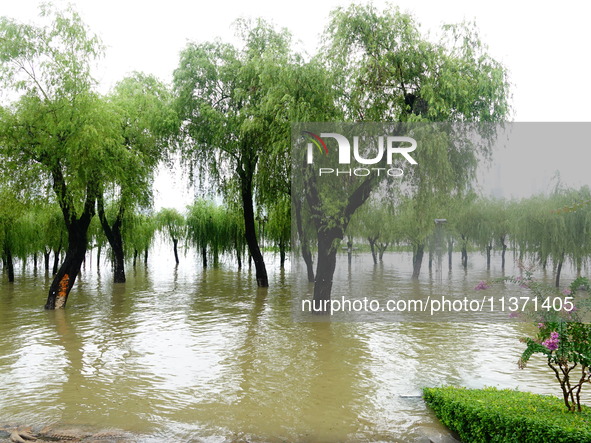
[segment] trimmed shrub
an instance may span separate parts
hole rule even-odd
[[[570,412],[566,410],[562,400],[554,397],[510,390],[499,390],[495,388],[473,389],[449,387],[425,388],[423,392],[424,400],[433,410],[438,418],[450,429],[458,433],[463,442],[591,442],[591,408],[583,406],[581,412]]]

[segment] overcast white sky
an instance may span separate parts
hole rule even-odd
[[[475,21],[480,31],[482,40],[488,44],[490,53],[509,69],[513,95],[514,121],[528,121],[591,122],[591,58],[588,53],[591,43],[591,1],[524,1],[400,0],[392,3],[415,16],[425,31],[436,30],[441,24],[469,20]],[[234,36],[230,24],[238,17],[263,17],[280,26],[287,27],[309,52],[314,52],[331,10],[338,6],[347,6],[351,1],[327,0],[303,0],[284,2],[263,0],[245,1],[224,1],[171,0],[159,1],[133,0],[72,0],[73,4],[93,31],[101,36],[109,50],[98,76],[106,90],[125,75],[135,70],[154,74],[169,82],[178,61],[178,54],[188,41],[206,41],[218,37],[228,41]],[[533,159],[530,151],[501,153],[498,161],[508,162],[500,176],[508,197],[513,194],[519,197],[523,187],[516,185],[525,180],[543,181],[557,169],[561,170],[563,178],[577,184],[588,183],[586,165],[591,159],[591,152],[579,146],[559,157],[537,151]],[[38,0],[2,1],[0,14],[24,21],[34,21],[38,13]],[[171,178],[167,178],[157,184],[162,190]],[[156,201],[158,205],[170,203],[163,203],[162,196]],[[387,2],[373,1],[379,7]],[[66,4],[59,0],[54,5]]]

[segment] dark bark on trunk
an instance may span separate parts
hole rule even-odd
[[[434,254],[433,250],[430,249],[429,251],[428,258],[428,268],[430,272],[432,271],[432,267]]]
[[[45,249],[43,253],[44,257],[44,268],[46,273],[50,272],[49,271],[50,252],[50,250],[46,249]]]
[[[449,240],[448,243],[448,270],[451,271],[452,269],[452,264],[453,246],[453,240]]]
[[[12,283],[13,281],[14,283],[14,265],[12,253],[9,247],[5,245],[4,250],[5,263],[8,274],[8,281]]]
[[[505,257],[507,246],[507,245],[503,243],[502,246],[501,263],[501,267],[504,272],[505,269]]]
[[[301,246],[301,251],[302,257],[306,266],[308,282],[313,283],[315,280],[312,256],[309,245],[309,240],[303,228],[302,218],[301,211],[301,202],[297,197],[293,201],[295,209],[296,217],[296,223]],[[351,247],[349,250],[349,261],[351,257]]]
[[[148,263],[148,259],[149,253],[147,247],[146,250],[144,252],[144,264],[146,267]]]
[[[414,279],[418,279],[420,273],[424,252],[424,244],[418,244],[415,251],[413,255],[413,271],[412,278]]]
[[[98,245],[97,248],[97,271],[100,270],[100,265],[101,253],[101,249],[102,249],[100,245]]]
[[[368,237],[367,239],[369,243],[371,251],[372,257],[374,264],[376,264],[378,263],[376,250],[375,245],[377,238],[372,237]]]
[[[352,237],[348,237],[347,246],[348,264],[350,266],[352,262],[352,256],[353,244],[351,238]]]
[[[33,256],[33,260],[34,270],[35,274],[37,272],[38,264],[38,256],[36,251]]]
[[[556,275],[555,285],[558,289],[560,282],[561,272],[563,264],[564,258],[564,251],[561,255],[560,259],[557,266]]]
[[[174,238],[173,239],[173,246],[175,261],[176,265],[180,264],[179,263],[178,250],[178,239]]]
[[[126,281],[124,265],[124,253],[121,229],[124,211],[124,207],[120,205],[118,213],[112,226],[109,224],[104,211],[104,203],[102,194],[99,194],[97,201],[98,214],[101,225],[113,252],[114,264],[114,283],[123,283]]]
[[[316,272],[316,278],[314,287],[313,306],[315,313],[320,314],[330,314],[330,308],[329,302],[331,298],[331,293],[333,281],[333,277],[336,265],[336,257],[337,249],[334,245],[339,237],[340,232],[336,229],[332,229],[325,232],[319,232],[318,237],[318,256]]]
[[[135,268],[137,263],[137,258],[139,254],[139,251],[136,249],[134,249],[133,262],[133,268]]]
[[[202,256],[203,268],[207,268],[208,264],[207,261],[207,249],[204,245],[201,252]]]
[[[279,241],[280,261],[280,269],[284,269],[285,265],[286,255],[286,242],[282,240]]]
[[[73,226],[68,227],[69,235],[69,243],[65,259],[55,276],[53,281],[50,287],[45,309],[57,309],[64,308],[69,294],[74,284],[81,267],[87,249],[86,236],[88,226],[78,221]]]
[[[379,261],[382,262],[383,260],[383,256],[385,252],[385,251],[389,245],[389,243],[379,243],[378,245],[379,257]]]
[[[491,257],[492,245],[487,245],[486,249],[487,263],[487,270],[490,270],[491,261]]]
[[[238,245],[238,241],[236,237],[234,240],[234,246],[236,253],[237,264],[238,270],[241,270],[242,268],[242,252]]]
[[[258,287],[268,287],[268,278],[263,256],[259,246],[256,233],[252,184],[253,174],[245,171],[241,167],[237,170],[241,180],[241,190],[243,210],[243,214],[245,226],[245,238],[250,254],[255,265],[256,278]]]
[[[336,263],[336,257],[338,240],[342,240],[350,219],[353,214],[369,197],[375,183],[373,177],[365,180],[348,197],[346,206],[343,208],[341,221],[335,226],[329,228],[327,224],[332,223],[326,217],[316,182],[315,176],[311,174],[307,183],[306,197],[316,229],[318,241],[318,257],[313,302],[317,304],[316,308],[321,308],[320,312],[327,313],[327,302],[331,297],[332,284]]]
[[[91,220],[95,213],[95,204],[97,196],[97,189],[94,183],[87,184],[86,191],[86,197],[81,217],[77,217],[71,195],[67,188],[67,186],[58,163],[52,171],[53,185],[64,219],[68,233],[68,247],[65,259],[55,276],[50,287],[45,309],[55,309],[64,308],[69,294],[74,284],[85,256],[87,248],[87,233]]]
[[[58,249],[54,250],[54,260],[52,273],[53,275],[57,274],[59,267],[59,262],[61,251],[61,244],[59,248],[58,246]]]

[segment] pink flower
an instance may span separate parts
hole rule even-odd
[[[562,291],[562,294],[567,296],[572,294],[572,291],[568,288],[567,288]]]
[[[538,323],[537,327],[541,329],[542,328],[545,326],[544,323]]]
[[[542,345],[546,347],[548,350],[553,351],[557,350],[559,346],[559,336],[558,332],[553,332],[550,334],[550,338],[547,339],[542,342]]]
[[[489,286],[485,281],[480,281],[477,286],[473,289],[478,290],[484,290],[490,288],[490,284]]]

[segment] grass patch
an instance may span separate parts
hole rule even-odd
[[[450,429],[456,432],[464,442],[591,442],[591,408],[584,406],[581,413],[568,412],[562,400],[554,397],[510,390],[499,390],[495,388],[471,389],[452,387],[442,387],[440,388],[424,388],[423,393],[424,400],[434,411],[437,417]]]

